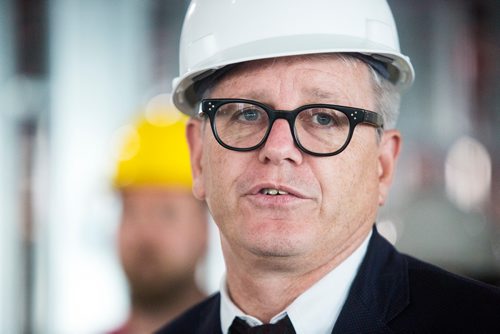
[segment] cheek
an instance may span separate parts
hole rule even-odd
[[[346,150],[339,155],[333,157],[327,164],[317,168],[328,172],[323,172],[321,181],[324,212],[327,212],[343,225],[348,224],[359,219],[366,219],[367,214],[371,215],[374,207],[377,208],[378,194],[377,169],[377,162],[376,155],[371,151],[359,146],[352,142],[353,146],[349,146]]]
[[[204,232],[201,226],[194,226],[194,224],[188,224],[183,228],[177,230],[175,237],[170,240],[171,244],[169,248],[170,257],[180,265],[186,265],[190,266],[195,264],[202,255],[203,255],[206,243]]]
[[[348,189],[349,193],[348,201],[348,205],[352,210],[353,214],[357,215],[361,220],[371,220],[375,219],[374,215],[378,207],[378,177],[377,150],[375,146],[364,145],[355,149],[356,155],[350,159],[349,170],[350,179],[348,184],[345,184],[343,189]]]
[[[203,254],[206,246],[206,243],[208,223],[206,220],[206,215],[205,208],[200,208],[199,203],[183,203],[186,205],[180,205],[183,209],[175,223],[171,227],[170,236],[168,242],[170,245],[168,251],[180,259],[191,263],[193,259],[196,259]]]
[[[206,199],[209,208],[215,220],[219,221],[217,218],[222,215],[226,216],[231,213],[235,205],[237,198],[235,191],[235,186],[237,181],[245,171],[247,164],[244,159],[247,154],[228,150],[222,147],[217,144],[217,146],[212,145],[211,149],[204,158],[204,173],[203,178],[205,187]]]
[[[119,256],[122,263],[126,264],[133,263],[137,253],[140,252],[141,246],[142,241],[137,238],[135,232],[134,234],[134,229],[129,226],[124,226],[122,225],[119,230],[117,243]]]
[[[121,223],[121,224],[118,231],[118,245],[120,249],[121,253],[127,251],[129,245],[133,245],[136,241],[134,230],[130,224],[131,223]]]

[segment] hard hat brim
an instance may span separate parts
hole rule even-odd
[[[194,91],[193,86],[196,81],[211,74],[224,66],[250,61],[264,59],[291,56],[328,53],[360,53],[376,57],[387,59],[398,72],[397,77],[393,83],[401,90],[407,89],[413,83],[415,75],[409,58],[403,55],[397,50],[387,48],[387,46],[375,43],[362,38],[356,39],[351,36],[329,35],[304,35],[284,36],[259,40],[244,44],[215,53],[188,69],[184,75],[173,80],[173,102],[182,112],[190,116],[196,116],[196,107],[200,97]],[[203,38],[190,45],[190,53],[196,53],[197,46],[206,50],[206,42]]]

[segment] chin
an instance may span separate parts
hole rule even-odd
[[[251,248],[251,252],[256,255],[260,257],[267,258],[287,258],[300,254],[300,253],[297,249],[287,248],[281,248],[275,247],[271,248],[261,247],[253,247],[255,248]]]
[[[246,241],[248,248],[254,254],[258,256],[284,258],[298,255],[304,252],[306,242],[304,234],[285,233],[281,232],[282,233],[270,233],[254,235],[254,238]]]

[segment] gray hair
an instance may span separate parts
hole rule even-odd
[[[371,77],[375,95],[375,112],[381,114],[384,120],[384,129],[391,129],[395,128],[399,116],[399,112],[401,96],[400,92],[395,85],[384,78],[376,71],[371,67],[369,67],[371,73]]]
[[[340,60],[344,61],[347,65],[356,66],[361,63],[368,67],[370,74],[371,83],[373,88],[375,100],[375,109],[374,111],[382,115],[384,122],[384,129],[392,129],[396,127],[397,120],[399,115],[399,111],[401,96],[400,92],[396,86],[384,77],[371,66],[370,66],[361,60],[348,54],[335,54]]]

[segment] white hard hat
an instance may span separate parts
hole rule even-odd
[[[414,80],[414,71],[408,57],[401,54],[396,26],[390,8],[385,0],[200,0],[192,0],[185,18],[180,41],[180,76],[173,81],[173,102],[185,114],[194,115],[196,106],[201,98],[194,88],[194,83],[208,76],[224,66],[254,60],[294,55],[328,53],[356,53],[384,64],[390,74],[390,80],[399,87],[409,87]]]

